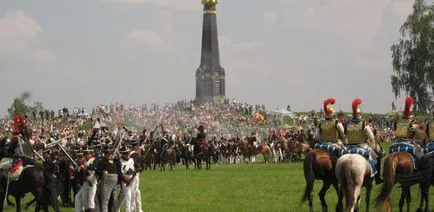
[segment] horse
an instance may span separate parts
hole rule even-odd
[[[170,169],[170,171],[173,171],[173,166],[175,165],[176,161],[176,148],[173,146],[175,145],[170,145],[162,154],[161,159],[161,163],[160,172],[161,170],[165,171],[165,167],[166,163],[169,163]]]
[[[199,142],[195,142],[194,147],[194,153],[196,162],[195,164],[195,168],[200,169],[202,169],[202,164],[201,166],[202,160],[205,161],[207,170],[211,169],[211,156],[212,148],[208,143],[204,142],[201,145]]]
[[[303,164],[304,174],[306,185],[304,193],[302,197],[301,203],[305,203],[307,199],[309,203],[309,211],[313,212],[312,193],[314,185],[315,179],[318,179],[323,181],[322,187],[319,193],[319,197],[321,202],[322,207],[322,211],[327,211],[328,207],[325,200],[325,196],[327,191],[332,184],[335,189],[338,193],[338,181],[336,177],[335,172],[336,158],[328,151],[320,149],[312,149],[307,155],[305,159]]]
[[[383,177],[384,175],[384,182],[382,187],[380,193],[377,198],[377,207],[383,205],[385,206],[384,210],[388,212],[393,210],[392,209],[390,194],[395,183],[399,183],[403,180],[409,178],[414,172],[413,158],[411,154],[406,152],[401,151],[390,154],[385,160],[384,163]],[[410,189],[411,183],[401,183],[402,189],[401,197],[399,201],[399,207],[401,212],[404,204],[404,200],[408,201],[407,202],[407,211],[410,211],[410,201],[411,203]]]
[[[366,195],[365,199],[366,205],[366,211],[369,211],[370,201],[370,197],[372,189],[372,185],[374,174],[372,170],[371,166],[369,162],[366,158],[359,154],[345,154],[338,159],[335,170],[336,174],[340,187],[338,194],[338,198],[337,211],[342,211],[343,207],[342,202],[344,195],[346,199],[346,208],[348,212],[358,211],[358,207],[360,202],[360,195],[362,186],[365,186],[366,190]],[[371,151],[375,151],[378,155],[382,156],[384,154],[382,149],[380,145],[376,143],[375,150],[371,149]]]
[[[48,211],[48,204],[51,204],[56,212],[60,211],[57,202],[57,192],[56,187],[57,181],[52,179],[48,179],[48,173],[45,173],[43,168],[39,165],[34,165],[23,169],[21,174],[17,181],[9,181],[8,193],[6,194],[7,179],[3,175],[0,182],[2,188],[0,196],[0,211],[4,210],[3,209],[3,201],[6,195],[10,195],[12,195],[15,199],[16,204],[15,204],[17,212],[21,212],[21,198],[27,193],[32,193],[36,201],[36,206],[35,211],[40,211],[42,208],[44,211]]]
[[[421,180],[420,184],[421,196],[418,209],[417,208],[417,212],[422,212],[422,211],[428,212],[429,210],[429,191],[430,185],[434,185],[434,152],[432,152],[425,155],[421,165],[424,171],[422,175],[426,177],[425,178]],[[425,199],[425,209],[423,210],[423,205]]]

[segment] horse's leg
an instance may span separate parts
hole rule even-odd
[[[342,188],[339,188],[337,193],[338,195],[338,201],[336,207],[336,212],[343,212],[343,201],[344,193]]]
[[[399,202],[399,211],[401,212],[403,211],[404,201],[406,197],[405,187],[403,185],[402,187],[401,194]]]
[[[420,192],[421,196],[420,198],[419,205],[416,211],[418,212],[422,212],[423,204],[423,203],[425,199],[425,187],[427,187],[426,183],[425,185],[426,182],[424,181],[419,184],[420,186]],[[428,186],[429,188],[429,183]]]
[[[25,209],[28,210],[31,205],[38,200],[36,198],[35,196],[32,200],[25,204]]]
[[[21,207],[20,203],[21,197],[20,198],[17,194],[17,196],[15,196],[16,206],[16,212],[21,212]]]
[[[372,184],[368,184],[367,186],[366,184],[366,195],[365,199],[366,207],[366,212],[369,212],[370,202],[370,197],[372,189]]]
[[[336,212],[343,212],[343,200],[344,194],[341,186],[340,188],[339,185],[337,183],[333,183],[333,187],[334,187],[338,195],[338,201],[336,207]]]
[[[329,211],[328,210],[328,207],[326,202],[325,200],[325,196],[328,189],[330,188],[331,184],[332,183],[326,182],[324,179],[323,184],[323,185],[319,193],[319,197],[321,202],[322,207],[322,211],[325,212]]]
[[[405,190],[407,198],[406,197],[407,208],[407,212],[410,212],[410,208],[411,198],[410,186],[407,186]]]

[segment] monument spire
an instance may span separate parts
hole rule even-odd
[[[201,57],[200,65],[196,72],[196,100],[201,103],[208,102],[216,102],[225,97],[225,70],[220,66],[219,47],[218,40],[216,6],[219,0],[201,0],[203,6],[203,23],[202,34]]]

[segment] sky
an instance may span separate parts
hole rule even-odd
[[[198,0],[5,0],[0,2],[0,115],[5,115],[13,99],[24,91],[30,91],[32,96],[29,102],[40,101],[50,109],[78,106],[88,107],[98,104],[117,102],[126,104],[159,103],[172,102],[183,99],[195,99],[195,73],[200,61],[202,15],[202,6]],[[386,112],[391,110],[391,103],[394,99],[390,83],[392,71],[390,46],[400,38],[399,28],[412,10],[413,0],[220,0],[217,6],[218,32],[222,67],[226,69],[226,96],[241,102],[267,105],[270,109],[283,108],[289,104],[293,111],[319,110],[327,97],[334,97],[337,101],[335,108],[350,111],[352,99],[359,97],[363,99],[362,110],[368,112]],[[398,107],[402,107],[402,96],[396,103]]]

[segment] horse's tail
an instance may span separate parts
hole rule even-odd
[[[352,161],[349,157],[341,166],[337,167],[336,168],[337,172],[337,177],[340,179],[341,183],[341,187],[346,197],[346,205],[348,209],[353,208],[354,208],[357,202],[356,203],[358,195],[359,197],[360,189],[356,184],[358,180],[358,176],[355,175],[354,170],[351,166]]]
[[[393,154],[386,158],[386,159],[384,163],[384,168],[383,172],[384,178],[384,182],[379,195],[377,198],[376,205],[378,206],[383,204],[390,196],[393,186],[395,183],[395,174],[398,162],[398,157],[394,154]]]
[[[315,161],[316,157],[316,156],[312,151],[312,153],[307,155],[306,159],[304,161],[304,175],[306,183],[305,191],[301,200],[301,203],[304,203],[308,199],[311,194],[313,190],[314,185],[315,177],[313,166],[313,162]]]

